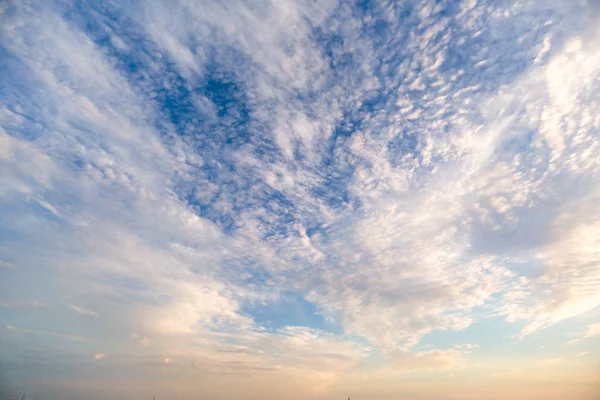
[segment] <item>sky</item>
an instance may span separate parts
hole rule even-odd
[[[0,398],[58,400],[158,399],[247,399],[520,400],[597,399],[600,394],[600,34],[600,2],[593,0],[409,0],[399,1],[275,0],[13,1],[0,1]]]

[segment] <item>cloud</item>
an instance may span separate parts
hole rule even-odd
[[[95,359],[93,360],[98,360],[102,359],[106,357],[106,354],[102,353],[97,353],[95,354],[94,354],[93,358]]]
[[[83,308],[73,305],[71,305],[70,308],[78,314],[83,315],[87,315],[97,317],[99,317],[99,314],[93,311]]]
[[[465,368],[465,363],[459,351],[453,349],[451,350],[436,350],[422,351],[413,353],[401,352],[396,352],[390,357],[394,357],[391,361],[394,369],[402,371],[429,370],[455,370]]]
[[[70,341],[81,342],[88,342],[91,340],[84,337],[56,332],[40,330],[30,329],[18,327],[11,325],[5,325],[5,328],[10,331],[22,333],[27,334],[31,334],[38,335],[55,337],[66,340]]]
[[[10,299],[6,301],[0,301],[0,307],[5,308],[35,308],[44,307],[44,304],[36,300],[18,300]]]
[[[600,239],[600,161],[598,157],[600,42],[585,30],[595,26],[582,2],[517,3],[507,19],[503,5],[465,1],[458,7],[374,3],[364,9],[332,1],[186,2],[146,1],[139,9],[117,4],[78,9],[58,2],[36,7],[26,1],[13,4],[1,27],[0,46],[8,54],[0,99],[0,217],[1,253],[17,265],[3,289],[19,305],[24,293],[35,293],[44,304],[71,304],[73,298],[87,305],[38,322],[49,331],[11,330],[68,338],[53,331],[77,326],[116,351],[125,333],[142,345],[127,348],[138,365],[165,363],[209,373],[302,378],[327,385],[379,358],[393,371],[461,369],[473,343],[419,351],[417,346],[425,335],[463,331],[493,315],[523,324],[521,338],[600,305],[597,244]],[[279,301],[290,292],[311,310],[310,322],[270,321],[250,311]]]
[[[139,341],[140,344],[144,346],[149,346],[151,343],[150,339],[148,337],[144,336]]]
[[[480,346],[476,343],[472,344],[467,344],[457,345],[453,346],[453,348],[461,350],[469,350],[474,349],[479,347]]]
[[[0,260],[0,266],[3,267],[9,268],[13,268],[15,267],[11,264]]]
[[[148,346],[151,344],[151,340],[146,336],[142,336],[136,333],[131,333],[130,336],[130,338],[138,340],[139,338],[138,342],[143,346]]]
[[[573,344],[582,340],[595,337],[600,336],[600,323],[595,323],[587,326],[587,327],[579,336],[579,337],[568,342],[566,343],[569,344]]]
[[[62,214],[51,204],[43,200],[38,200],[38,204],[48,211],[50,212],[57,217],[62,217]]]

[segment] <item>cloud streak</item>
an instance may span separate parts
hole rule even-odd
[[[573,344],[585,339],[587,339],[595,337],[600,336],[600,323],[595,323],[587,326],[585,330],[579,335],[579,337],[568,342],[568,344]]]
[[[99,317],[99,314],[91,310],[90,310],[73,305],[70,306],[71,310],[72,310],[78,314],[82,315],[86,315],[90,316]]]

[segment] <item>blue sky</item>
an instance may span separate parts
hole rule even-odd
[[[595,1],[295,1],[279,0],[225,1],[19,1],[0,4],[0,364],[2,396],[15,399],[25,392],[39,398],[196,398],[199,392],[218,398],[344,398],[349,394],[382,398],[465,399],[592,398],[596,394],[600,332],[600,87],[599,7]]]

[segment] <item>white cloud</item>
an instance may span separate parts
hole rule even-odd
[[[93,358],[95,359],[93,360],[98,360],[102,359],[106,357],[106,354],[102,353],[97,353],[95,354],[94,354]]]
[[[131,333],[130,336],[131,339],[135,339],[143,346],[149,346],[151,343],[151,341],[149,337],[140,335],[140,334],[135,333]]]
[[[453,348],[461,350],[471,350],[479,347],[479,345],[475,343],[473,344],[461,344],[453,346]]]
[[[0,169],[3,175],[3,184],[0,188],[0,199],[4,198],[14,193],[21,193],[27,196],[36,189],[44,187],[48,188],[52,186],[51,177],[51,173],[54,169],[54,164],[48,155],[38,149],[30,143],[24,140],[7,135],[6,128],[12,125],[13,129],[22,126],[20,119],[0,104],[0,149]]]
[[[568,342],[568,344],[573,344],[582,340],[595,337],[600,336],[600,323],[595,323],[587,326],[587,327],[579,336],[579,337]]]
[[[536,63],[541,63],[546,55],[548,54],[551,49],[551,42],[552,38],[551,35],[548,35],[544,37],[544,41],[543,42],[542,47],[539,52],[534,61]]]
[[[38,335],[54,337],[70,341],[81,342],[88,342],[91,340],[84,337],[73,335],[55,332],[42,330],[30,329],[18,327],[11,325],[5,325],[6,329],[10,331],[26,334]]]
[[[57,217],[62,217],[62,214],[51,204],[43,200],[38,200],[38,204],[48,211],[55,215]]]
[[[598,136],[599,43],[583,36],[561,44],[560,30],[572,30],[569,20],[556,22],[556,37],[523,20],[538,21],[536,5],[522,5],[521,18],[505,21],[521,38],[480,35],[492,16],[476,1],[463,2],[459,15],[443,17],[437,7],[424,8],[415,26],[401,24],[394,3],[376,18],[391,31],[384,44],[362,33],[377,27],[336,2],[270,1],[196,4],[184,1],[146,3],[140,12],[121,11],[135,23],[111,26],[110,37],[119,51],[143,64],[144,72],[124,71],[117,51],[110,52],[59,9],[19,6],[2,25],[2,44],[28,76],[18,87],[36,94],[33,102],[11,94],[0,110],[1,216],[14,238],[27,238],[0,247],[10,260],[40,273],[29,278],[33,289],[51,286],[57,302],[77,298],[98,312],[72,305],[75,314],[102,317],[108,332],[122,338],[125,331],[140,344],[130,352],[153,352],[154,359],[215,373],[231,372],[288,374],[328,382],[358,366],[377,350],[396,371],[463,368],[463,355],[477,345],[459,345],[449,350],[411,351],[428,332],[464,330],[484,316],[497,315],[527,323],[522,336],[599,306],[598,244],[600,239]],[[205,94],[194,94],[190,102],[199,116],[170,120],[159,93],[196,92],[213,68],[236,85],[234,96],[245,97],[249,126],[237,127],[238,109],[225,118]],[[277,299],[285,291],[297,293],[343,332],[335,335],[307,327],[264,328],[246,307]],[[470,40],[495,45],[472,54],[473,71],[455,67],[451,49],[469,49]],[[241,144],[224,144],[239,132],[248,130],[249,139]],[[336,39],[328,50],[314,40],[317,33]],[[572,6],[559,4],[554,11],[566,15]],[[513,63],[529,67],[515,73]],[[537,45],[513,48],[517,42]]]
[[[90,316],[99,317],[99,315],[97,312],[87,309],[73,305],[71,305],[70,308],[78,314],[82,315],[86,315]]]
[[[151,340],[148,337],[144,336],[139,341],[139,343],[143,346],[149,346],[151,344]]]

